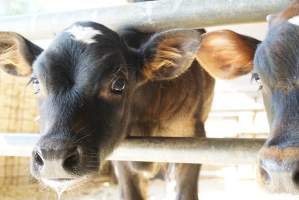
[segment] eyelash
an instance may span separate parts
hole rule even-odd
[[[258,74],[259,73],[253,73],[251,79],[252,80],[253,80],[257,83],[259,87],[258,86],[258,91],[262,90],[263,88],[263,86],[260,78]]]

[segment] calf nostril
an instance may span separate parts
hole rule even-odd
[[[79,165],[80,159],[79,151],[76,148],[75,151],[74,151],[66,157],[66,158],[63,163],[63,166],[64,168],[69,170]]]
[[[292,178],[294,183],[298,186],[299,186],[299,170],[298,170],[294,173]]]
[[[262,181],[265,185],[269,185],[271,182],[271,177],[269,173],[264,167],[260,167],[260,173]]]
[[[34,156],[34,160],[37,165],[42,166],[44,165],[44,163],[42,158],[39,154],[38,152],[35,152]]]

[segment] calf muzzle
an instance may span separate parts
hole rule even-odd
[[[280,148],[273,146],[270,147],[263,147],[260,152],[259,155],[257,169],[257,177],[259,182],[262,187],[271,192],[278,193],[286,193],[299,194],[299,147],[294,147]]]
[[[38,178],[42,179],[53,180],[66,180],[73,179],[79,176],[78,169],[79,171],[82,160],[82,152],[79,146],[77,146],[72,142],[66,139],[45,137],[47,138],[42,138],[38,144],[33,152],[32,161],[32,165],[34,170],[34,174],[38,176]]]

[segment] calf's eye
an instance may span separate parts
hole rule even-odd
[[[126,86],[126,82],[125,79],[121,78],[119,78],[115,79],[112,83],[111,87],[111,91],[116,94],[122,94],[122,93],[124,90]]]

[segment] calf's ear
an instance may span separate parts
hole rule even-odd
[[[246,74],[252,71],[253,65],[253,60],[256,48],[260,41],[253,38],[236,33],[232,31],[227,30],[218,31],[210,32],[203,34],[200,46],[197,55],[197,59],[203,68],[212,76],[216,78],[225,79],[232,79],[239,76]]]
[[[36,58],[42,51],[42,49],[31,42],[20,35],[16,33],[10,32],[0,32],[0,68],[6,72],[13,75],[20,76],[26,76],[32,74],[32,63]]]
[[[200,32],[195,30],[180,30],[179,29],[175,30],[167,31],[153,35],[144,45],[142,48],[143,60],[144,58],[143,74],[147,80],[164,80],[176,78],[186,71],[191,65],[194,60],[199,46],[200,40]]]

